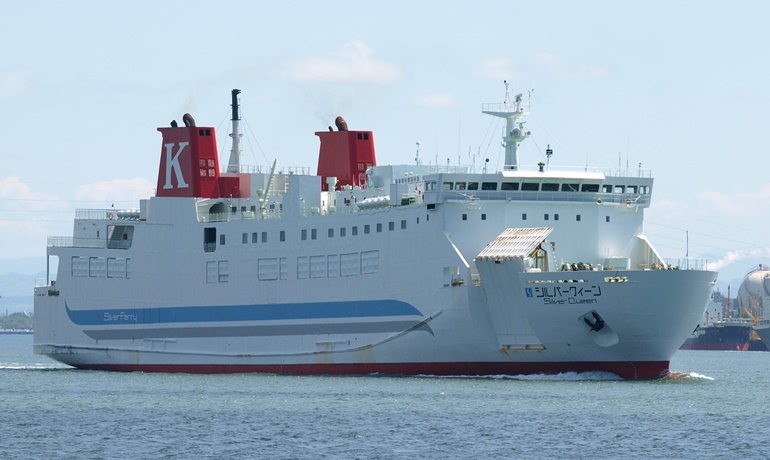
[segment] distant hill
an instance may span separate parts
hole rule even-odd
[[[13,259],[0,259],[0,316],[20,312],[32,312],[33,308],[34,287],[36,280],[45,280],[46,274],[46,262],[44,257],[37,258]]]

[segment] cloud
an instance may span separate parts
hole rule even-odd
[[[281,73],[286,76],[300,82],[312,82],[316,81],[329,82],[388,83],[400,79],[400,73],[394,65],[386,61],[375,58],[373,50],[361,42],[350,42],[333,52],[321,57],[310,57],[286,62],[283,66]]]
[[[734,264],[748,260],[753,261],[756,259],[765,259],[770,257],[770,248],[765,247],[763,248],[756,248],[745,250],[729,251],[720,259],[714,262],[708,263],[708,270],[720,271]]]
[[[71,211],[66,209],[65,203],[53,196],[47,196],[36,192],[27,184],[14,175],[4,178],[0,178],[0,199],[3,203],[3,214],[0,218],[0,230],[5,240],[13,243],[5,246],[1,257],[9,259],[39,255],[45,251],[45,238],[52,233],[51,229],[62,221]]]
[[[457,101],[455,97],[449,94],[436,93],[424,96],[419,96],[414,99],[414,105],[419,107],[434,108],[447,108],[457,106]]]
[[[5,75],[0,77],[0,99],[10,98],[19,95],[28,90],[31,86],[31,84],[35,77],[30,71],[18,71],[17,72]]]
[[[744,190],[731,194],[722,193],[715,190],[708,190],[700,192],[697,197],[700,206],[712,213],[726,218],[744,218],[748,216],[766,215],[770,214],[770,185],[767,185],[757,190]]]
[[[590,80],[602,78],[609,75],[610,72],[608,68],[590,63],[575,63],[559,55],[553,53],[543,52],[535,55],[535,61],[537,65],[541,70],[558,78],[566,80]]]
[[[505,80],[510,81],[523,79],[522,75],[518,72],[514,70],[513,65],[507,58],[497,58],[495,59],[490,59],[480,62],[476,72],[479,75],[483,77],[498,80]]]
[[[136,203],[132,206],[137,207],[140,199],[148,198],[154,194],[156,185],[143,178],[135,178],[133,179],[116,179],[109,181],[104,181],[87,184],[78,187],[76,194],[76,200],[99,201],[103,201],[107,207],[114,202],[125,202]]]

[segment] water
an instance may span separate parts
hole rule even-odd
[[[31,353],[32,335],[0,335],[0,459],[199,459],[254,458],[308,459],[495,458],[537,459],[550,458],[645,458],[737,459],[770,458],[770,352],[679,351],[675,356],[671,367],[681,378],[636,382],[615,380],[611,375],[599,373],[514,378],[358,377],[305,377],[249,374],[211,375],[120,373],[75,370]]]

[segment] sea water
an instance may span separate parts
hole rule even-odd
[[[522,459],[573,458],[630,458],[749,459],[770,458],[770,352],[679,351],[670,364],[677,377],[651,381],[621,381],[610,374],[594,373],[509,377],[319,377],[251,374],[209,375],[122,373],[76,370],[31,353],[32,335],[0,335],[0,459],[197,459],[266,458],[297,459],[505,458]]]

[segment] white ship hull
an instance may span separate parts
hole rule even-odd
[[[217,373],[256,372],[311,374],[401,374],[478,375],[608,371],[626,378],[656,378],[666,373],[670,359],[701,318],[717,275],[713,271],[682,269],[651,269],[663,264],[641,233],[642,208],[649,204],[649,195],[632,199],[609,191],[562,196],[478,191],[479,200],[431,184],[491,183],[519,177],[519,173],[425,175],[414,182],[393,180],[389,194],[409,190],[413,199],[367,210],[363,200],[377,195],[375,188],[351,187],[314,197],[318,210],[293,209],[313,200],[305,192],[322,179],[292,176],[282,200],[280,218],[267,218],[265,209],[247,208],[248,197],[157,196],[142,203],[142,211],[131,215],[110,212],[83,214],[76,220],[72,239],[49,240],[48,257],[57,261],[56,282],[36,288],[34,351],[78,368],[107,370]],[[552,181],[601,183],[612,178],[592,175],[551,177]],[[564,260],[591,261],[583,271],[563,271]],[[518,228],[531,237],[512,236],[507,247],[501,233]],[[178,172],[166,165],[166,181]],[[484,248],[503,243],[502,253]],[[172,148],[167,147],[167,161],[175,160]]]

